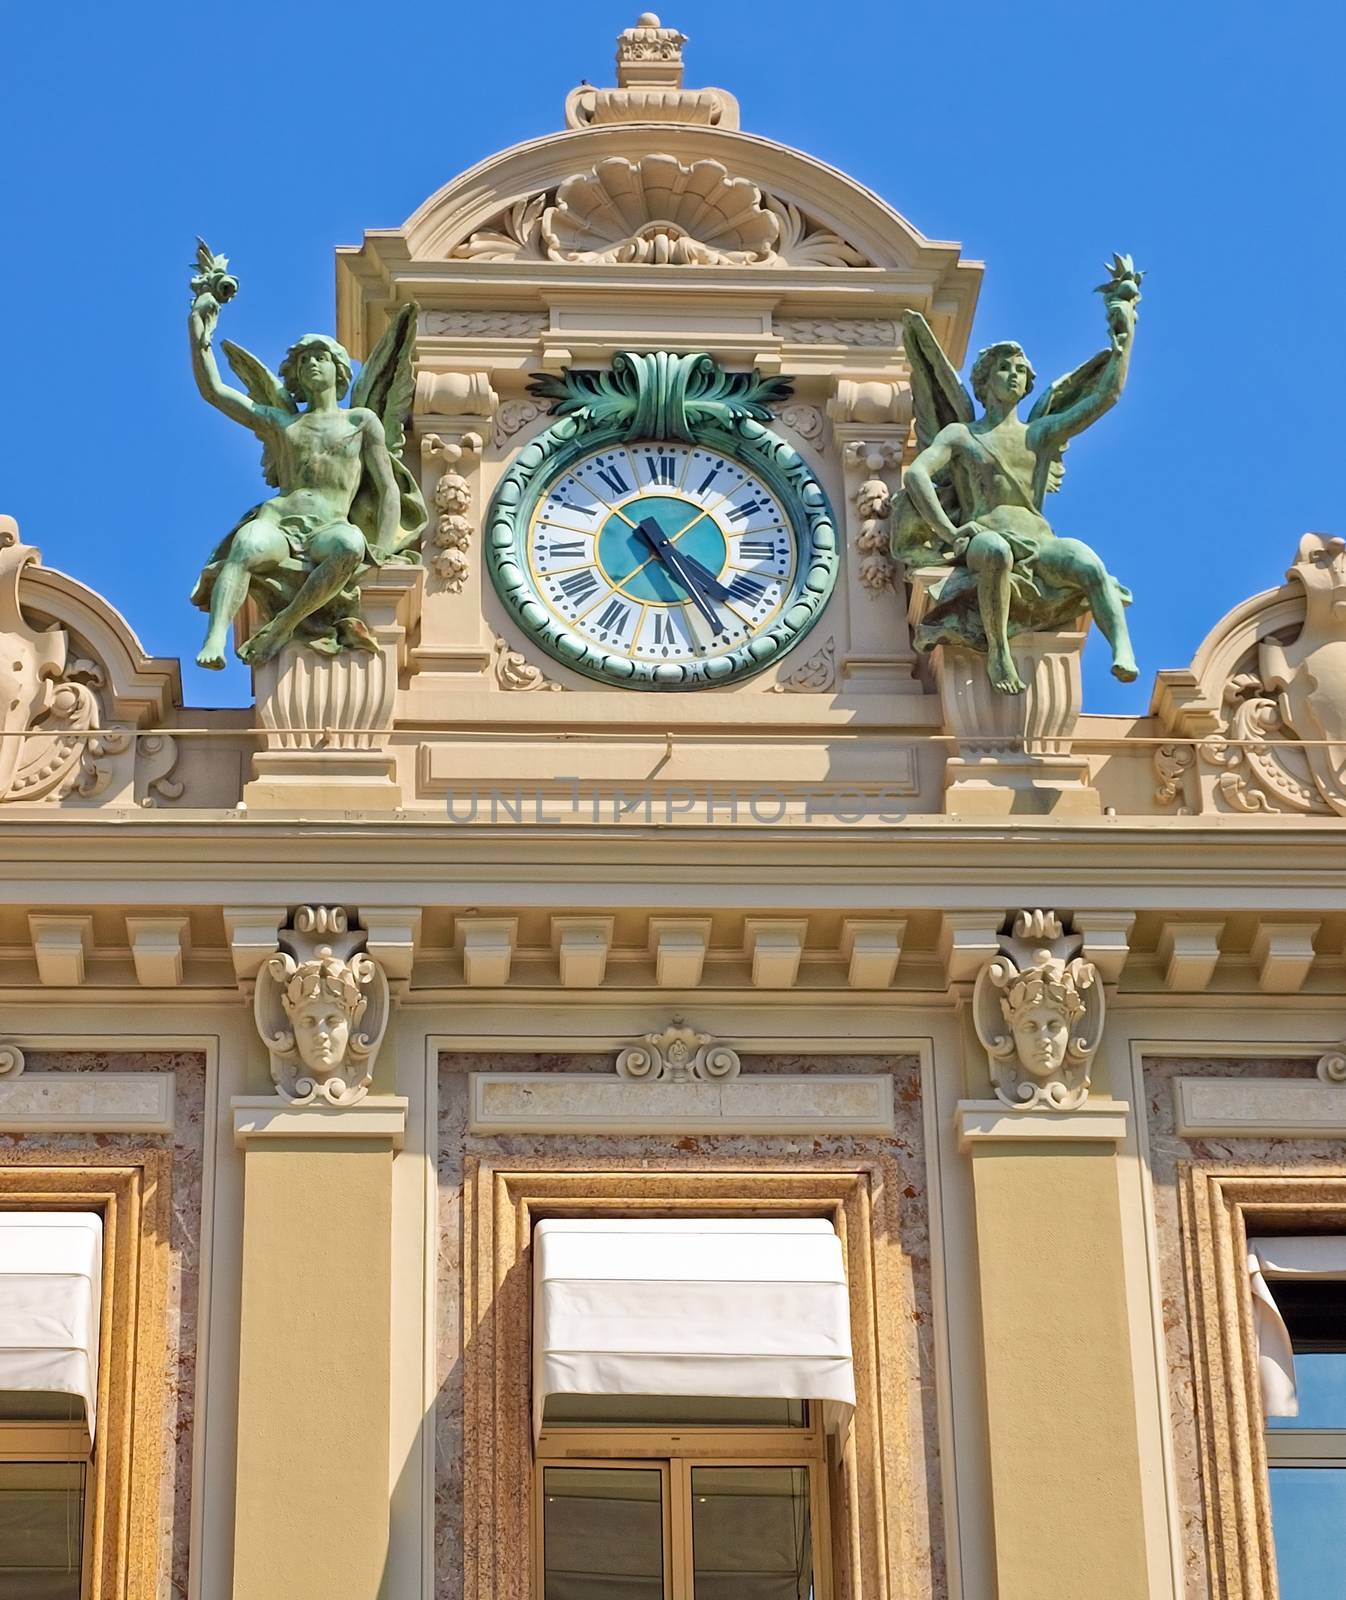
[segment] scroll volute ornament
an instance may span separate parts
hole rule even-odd
[[[1088,1098],[1090,1063],[1101,1042],[1105,1007],[1103,985],[1096,968],[1079,954],[1083,937],[1064,933],[1059,919],[1052,912],[1024,911],[1016,917],[1012,934],[999,937],[1000,953],[981,970],[974,987],[973,1012],[977,1034],[987,1053],[997,1098],[1017,1110],[1072,1110]]]
[[[351,928],[344,908],[300,907],[280,936],[280,949],[268,959],[257,979],[253,1013],[260,1033],[270,1052],[271,1075],[281,1098],[297,1104],[325,1102],[335,1106],[351,1106],[364,1098],[371,1083],[375,1058],[387,1026],[390,1008],[389,984],[381,965],[364,951],[365,932]]]

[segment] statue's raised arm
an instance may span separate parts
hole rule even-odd
[[[1058,536],[1043,515],[1044,497],[1062,481],[1062,453],[1070,440],[1117,402],[1126,380],[1142,275],[1128,257],[1117,255],[1104,286],[1110,346],[1050,387],[1025,423],[1017,410],[1035,384],[1035,373],[1021,345],[1005,340],[980,351],[970,374],[972,396],[982,405],[981,417],[923,318],[912,312],[904,320],[904,340],[910,369],[919,452],[906,471],[894,518],[893,553],[908,565],[954,565],[931,591],[932,604],[915,632],[918,649],[951,642],[984,652],[993,688],[1012,695],[1024,689],[1009,645],[1016,633],[1064,628],[1089,611],[1113,648],[1113,673],[1127,682],[1138,676],[1123,609],[1131,597],[1084,542]]]

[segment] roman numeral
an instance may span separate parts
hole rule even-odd
[[[582,559],[584,551],[584,545],[582,541],[563,541],[549,543],[541,549],[540,553],[549,558],[562,559]]]
[[[732,599],[755,606],[762,598],[765,593],[765,584],[755,578],[740,574],[735,576],[728,586],[728,593]]]
[[[758,512],[767,509],[767,502],[752,498],[738,506],[728,513],[728,518],[731,522],[740,521],[745,521]]]
[[[598,618],[597,625],[602,630],[618,632],[625,626],[630,614],[630,607],[614,599],[606,607]]]
[[[592,570],[584,569],[559,580],[558,587],[575,606],[581,604],[599,590],[599,582]]]
[[[665,612],[655,612],[653,617],[654,627],[654,636],[653,641],[655,645],[671,645],[675,643],[675,632],[671,617]]]
[[[775,546],[773,540],[762,538],[751,538],[745,537],[740,542],[739,550],[741,558],[747,560],[769,560],[775,555]]]
[[[588,517],[592,514],[592,507],[578,504],[555,495],[552,499],[553,505],[561,508],[568,509],[580,515]]]
[[[649,482],[672,486],[676,480],[676,457],[671,455],[657,455],[647,454],[646,459],[650,476]]]
[[[630,487],[616,466],[597,468],[597,476],[614,495],[624,495],[630,492]]]
[[[722,463],[717,462],[710,469],[698,487],[697,494],[704,494],[719,474],[721,470]]]

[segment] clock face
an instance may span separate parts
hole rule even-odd
[[[578,458],[540,497],[527,527],[526,554],[532,589],[559,627],[604,655],[615,655],[656,669],[656,681],[683,681],[685,670],[728,660],[779,620],[799,588],[800,563],[797,534],[779,494],[749,466],[712,447],[651,441],[609,445]]]

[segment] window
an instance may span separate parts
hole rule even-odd
[[[818,1407],[799,1402],[730,1403],[714,1398],[600,1397],[592,1409],[568,1395],[548,1402],[537,1450],[538,1600],[789,1600],[827,1600],[830,1594],[826,1489],[827,1445]]]
[[[535,1600],[830,1600],[830,1540],[826,1490],[830,1439],[844,1434],[854,1402],[847,1289],[839,1238],[822,1219],[628,1219],[543,1220],[534,1232]]]
[[[86,1482],[94,1432],[102,1277],[102,1219],[98,1214],[71,1212],[0,1212],[0,1600],[82,1600],[87,1572]]]
[[[1324,1595],[1346,1594],[1346,1541],[1327,1533],[1346,1526],[1346,1278],[1327,1275],[1337,1271],[1346,1274],[1346,1239],[1329,1237],[1254,1240],[1251,1248],[1261,1375],[1267,1426],[1266,1445],[1280,1600],[1320,1600]]]

